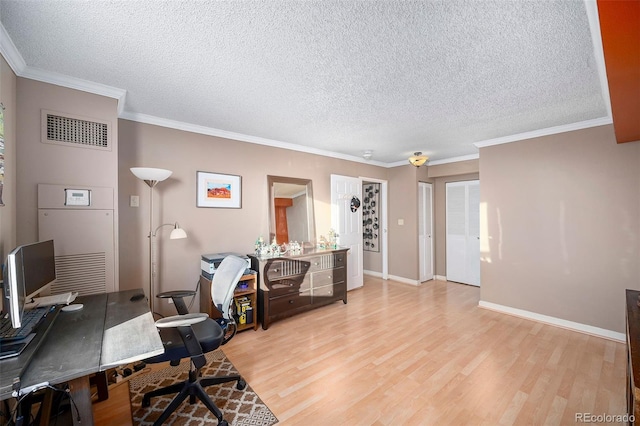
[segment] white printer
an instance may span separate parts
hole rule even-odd
[[[244,274],[252,273],[249,270],[251,266],[251,262],[248,256],[241,254],[229,252],[223,253],[206,254],[201,256],[201,262],[202,276],[210,280],[212,279],[215,272],[218,267],[222,261],[226,256],[233,255],[241,258],[246,260],[247,264],[247,269]]]

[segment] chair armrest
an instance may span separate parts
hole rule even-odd
[[[160,319],[155,322],[156,327],[161,328],[168,328],[184,326],[189,326],[203,321],[207,319],[208,315],[204,313],[191,313],[193,314],[178,315],[167,317]]]
[[[160,293],[155,296],[158,298],[166,298],[181,297],[185,297],[194,296],[196,293],[196,291],[190,290],[176,290],[172,291],[169,291]]]
[[[196,291],[190,290],[176,290],[174,291],[169,291],[160,293],[155,296],[158,298],[163,298],[161,299],[171,298],[178,314],[183,315],[188,313],[188,309],[184,301],[184,297],[195,296]]]

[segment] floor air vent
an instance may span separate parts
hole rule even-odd
[[[78,146],[97,149],[110,150],[110,126],[108,122],[104,122],[42,110],[43,132],[43,142],[48,143],[60,144]]]

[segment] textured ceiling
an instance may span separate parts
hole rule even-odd
[[[122,116],[130,118],[150,116],[244,135],[246,140],[258,138],[361,158],[364,150],[373,150],[374,162],[391,163],[403,161],[414,151],[421,151],[435,160],[478,154],[474,143],[607,117],[607,112],[584,0],[503,1],[10,1],[0,0],[0,21],[28,67],[127,90]]]

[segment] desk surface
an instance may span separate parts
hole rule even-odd
[[[146,300],[130,301],[131,296],[142,293],[141,289],[78,297],[75,302],[84,304],[83,310],[69,312],[60,312],[21,378],[21,389],[27,389],[46,382],[52,385],[62,383],[119,365],[143,359],[160,354],[164,349]],[[11,383],[0,383],[0,399],[5,399],[11,396]]]

